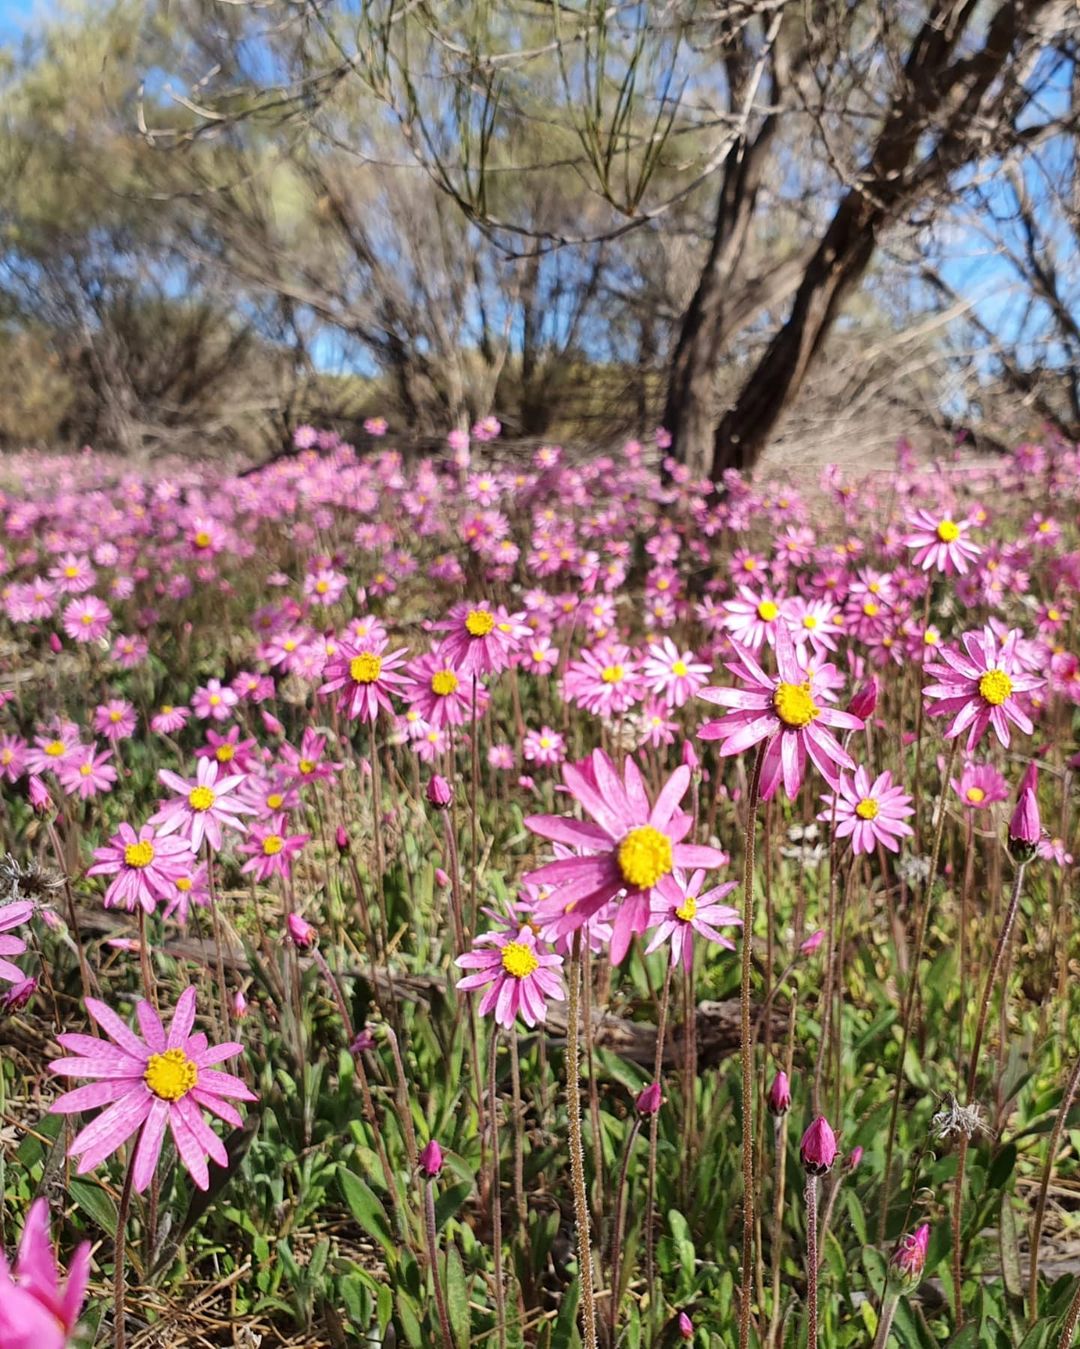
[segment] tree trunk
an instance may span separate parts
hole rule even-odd
[[[902,81],[866,171],[842,199],[798,286],[791,314],[748,377],[734,405],[727,411],[716,430],[711,476],[718,481],[728,467],[745,471],[753,467],[781,416],[799,390],[810,365],[829,332],[844,298],[863,276],[873,256],[879,232],[920,195],[965,161],[964,138],[978,115],[986,91],[1001,74],[1016,41],[1051,0],[1005,0],[991,20],[983,47],[967,58],[951,60],[976,7],[972,0],[956,0],[934,5],[910,50]],[[934,148],[912,168],[922,137],[950,100],[954,101]]]

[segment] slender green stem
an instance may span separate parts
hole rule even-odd
[[[1017,865],[1015,878],[1008,908],[983,989],[972,1052],[969,1062],[967,1081],[967,1102],[969,1105],[974,1095],[980,1054],[994,988],[1011,939],[1022,891],[1022,883],[1027,864],[1022,862]]]
[[[816,1349],[818,1342],[818,1201],[819,1177],[808,1173],[806,1181],[807,1265],[807,1349]]]
[[[872,1349],[885,1349],[890,1337],[891,1328],[899,1300],[899,1292],[888,1288],[885,1293],[876,1333],[873,1343]]]
[[[454,1342],[451,1331],[438,1263],[437,1235],[434,1196],[434,1181],[428,1178],[424,1184],[424,1212],[427,1252],[431,1271],[443,1349],[454,1349]]]
[[[575,934],[569,969],[568,1024],[566,1063],[569,1146],[577,1235],[583,1349],[597,1349],[597,1329],[593,1282],[589,1208],[586,1186],[582,1132],[579,1072],[581,963],[579,950],[580,934]]]
[[[499,1030],[497,1025],[493,1025],[491,1030],[488,1065],[488,1104],[491,1124],[492,1142],[491,1162],[492,1238],[494,1265],[497,1334],[499,1349],[506,1349],[506,1316],[502,1250],[502,1215],[500,1169],[500,1151],[498,1133],[497,1079],[497,1059]]]
[[[641,1116],[636,1114],[625,1144],[616,1193],[611,1258],[611,1284],[609,1314],[609,1341],[612,1346],[616,1345],[620,1300],[620,1266],[625,1217],[625,1201],[628,1172],[633,1147],[641,1128]]]
[[[962,1132],[959,1139],[957,1154],[957,1167],[953,1186],[951,1220],[952,1240],[952,1277],[954,1289],[954,1331],[962,1330],[964,1323],[964,1313],[962,1287],[963,1277],[962,1226],[962,1208],[966,1158],[969,1142],[968,1134]]]
[[[917,921],[916,939],[904,1001],[900,1050],[897,1064],[883,1170],[883,1195],[879,1210],[878,1231],[879,1244],[884,1242],[887,1223],[893,1153],[895,1144],[900,1098],[902,1094],[907,1049],[911,1034],[919,984],[919,973],[924,949],[934,884],[939,860],[945,819],[948,782],[953,772],[959,741],[954,738],[950,744],[949,755],[943,775],[929,871]]]
[[[1049,1144],[1048,1154],[1043,1172],[1033,1223],[1030,1247],[1028,1306],[1029,1324],[1033,1324],[1037,1318],[1037,1308],[1039,1249],[1049,1186],[1066,1121],[1080,1082],[1080,1056],[1078,1056],[1067,1084],[1055,1121]]]
[[[658,1145],[659,1113],[657,1109],[650,1118],[649,1145],[647,1172],[646,1239],[646,1281],[650,1296],[650,1314],[655,1306],[655,1220],[655,1187]],[[658,1021],[653,1080],[658,1085],[661,1081],[661,1076],[669,1006],[672,971],[670,961],[666,967]]]
[[[739,1349],[748,1349],[750,1338],[753,1273],[754,1208],[753,1109],[754,1103],[751,1004],[752,948],[754,924],[754,852],[757,812],[765,745],[764,741],[758,748],[750,782],[744,851],[742,950],[740,993],[740,1034],[742,1131],[741,1136],[743,1189],[742,1274],[739,1316]]]
[[[125,1299],[126,1232],[130,1209],[135,1164],[144,1128],[140,1127],[131,1146],[127,1169],[117,1213],[114,1260],[114,1349],[126,1349]]]

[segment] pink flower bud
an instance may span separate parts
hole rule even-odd
[[[38,979],[30,977],[13,984],[0,998],[0,1010],[8,1014],[15,1012],[24,1008],[36,992],[38,987]]]
[[[41,815],[54,809],[54,804],[48,790],[40,776],[31,773],[29,779],[28,788],[29,800],[35,811]]]
[[[61,640],[58,634],[54,632],[49,635],[49,644],[51,649],[54,654],[59,654],[63,649]]]
[[[284,735],[284,726],[274,715],[265,709],[261,709],[261,716],[264,726],[268,733],[275,735]]]
[[[364,1027],[355,1036],[349,1046],[350,1053],[356,1055],[373,1049],[375,1045],[375,1037],[369,1027]]]
[[[1027,789],[1037,793],[1038,785],[1038,773],[1039,765],[1037,759],[1033,759],[1028,765],[1026,769],[1018,790],[1018,796],[1023,794]]]
[[[790,1108],[792,1100],[789,1079],[783,1070],[777,1072],[767,1094],[767,1103],[770,1113],[777,1117],[783,1116]]]
[[[813,955],[819,948],[824,940],[825,934],[824,930],[817,930],[800,945],[800,952],[805,955]]]
[[[1042,835],[1041,824],[1036,793],[1032,787],[1024,787],[1021,791],[1008,828],[1008,840],[1010,852],[1017,861],[1027,861],[1033,856]]]
[[[653,1116],[660,1110],[662,1099],[660,1083],[654,1082],[644,1088],[639,1094],[636,1101],[636,1110],[643,1116]]]
[[[430,779],[427,786],[426,794],[428,802],[437,809],[444,810],[450,806],[453,794],[451,784],[442,776],[435,774]]]
[[[912,1234],[908,1234],[902,1237],[890,1260],[890,1273],[903,1285],[909,1288],[916,1286],[921,1279],[927,1254],[930,1232],[929,1224],[923,1224]]]
[[[433,1139],[424,1147],[419,1156],[419,1167],[422,1175],[429,1179],[434,1179],[438,1177],[443,1165],[443,1155],[439,1143]]]
[[[242,990],[238,988],[233,997],[233,1011],[234,1017],[238,1020],[242,1020],[248,1015],[248,1002]]]
[[[837,1155],[838,1150],[835,1135],[827,1120],[822,1116],[818,1116],[807,1129],[802,1138],[800,1149],[800,1156],[804,1167],[810,1175],[824,1175],[829,1171]]]
[[[434,875],[435,881],[438,886],[445,889],[451,886],[451,879],[447,872],[440,867],[436,867]]]
[[[347,853],[350,848],[350,840],[347,832],[343,825],[338,825],[335,832],[335,840],[338,851],[343,854]]]
[[[845,1163],[846,1167],[850,1173],[855,1171],[858,1167],[862,1159],[864,1151],[861,1146],[856,1146],[849,1155]]]
[[[287,927],[289,935],[299,951],[306,951],[312,948],[315,944],[317,936],[316,930],[300,916],[291,912],[287,917]]]
[[[681,754],[682,764],[690,768],[692,772],[700,767],[700,760],[695,748],[690,739],[683,742]]]
[[[688,1341],[693,1339],[694,1331],[693,1323],[685,1311],[679,1313],[677,1320],[678,1331],[681,1338]]]
[[[877,706],[879,690],[879,682],[877,676],[873,676],[855,691],[847,707],[847,712],[865,721],[873,715]]]

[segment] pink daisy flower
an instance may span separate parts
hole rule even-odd
[[[552,886],[549,895],[538,905],[537,916],[558,936],[576,929],[611,900],[620,900],[614,921],[611,951],[612,963],[620,964],[634,934],[644,931],[649,922],[651,897],[660,880],[678,866],[712,868],[725,864],[728,855],[714,848],[681,842],[692,827],[692,817],[678,808],[690,782],[690,769],[684,765],[675,770],[651,806],[639,768],[631,758],[626,758],[621,781],[608,754],[598,749],[581,765],[563,764],[565,787],[596,823],[549,815],[527,817],[526,827],[542,837],[586,851],[587,855],[556,859],[524,877],[528,884]]]
[[[97,733],[105,735],[112,743],[128,738],[134,733],[137,722],[135,708],[130,702],[120,697],[99,705],[95,710],[93,720],[93,728]]]
[[[215,760],[201,759],[196,762],[196,778],[187,780],[166,769],[159,770],[159,779],[177,793],[176,797],[164,801],[161,807],[150,819],[149,824],[160,826],[159,834],[163,836],[178,832],[189,841],[192,852],[199,852],[204,838],[215,852],[222,847],[222,828],[233,828],[244,833],[245,827],[238,815],[255,813],[255,808],[235,796],[236,789],[244,780],[244,773],[219,777],[219,766]]]
[[[397,672],[409,654],[405,648],[386,654],[387,640],[385,636],[370,636],[358,644],[342,641],[334,657],[327,661],[319,694],[326,694],[342,690],[337,704],[350,720],[358,719],[375,722],[381,709],[393,716],[391,693],[401,693],[411,681],[409,675]]]
[[[63,625],[66,633],[74,642],[85,643],[99,640],[106,635],[112,618],[111,610],[100,599],[93,595],[88,595],[82,598],[71,601],[65,608],[63,614]]]
[[[407,670],[413,681],[404,694],[405,698],[431,728],[439,730],[447,726],[461,725],[472,718],[472,682],[448,664],[441,648],[436,652],[429,652],[415,659]],[[480,715],[487,706],[488,694],[484,685],[476,685],[477,710]]]
[[[527,730],[523,743],[523,755],[527,761],[546,766],[557,765],[565,759],[566,751],[564,736],[546,725],[537,730]]]
[[[665,637],[661,643],[650,646],[642,671],[643,677],[653,692],[662,696],[670,707],[681,707],[703,687],[707,684],[711,670],[708,664],[698,662],[691,651],[681,652],[670,637]]]
[[[66,723],[57,728],[55,733],[35,735],[33,744],[26,749],[26,768],[32,774],[39,775],[47,771],[56,771],[80,746],[78,728],[72,724]]]
[[[8,733],[0,733],[0,779],[4,779],[13,784],[25,772],[27,744],[22,737]]]
[[[127,670],[135,669],[144,662],[148,654],[149,647],[146,639],[136,635],[120,635],[114,641],[110,656],[113,662],[122,669]]]
[[[63,594],[81,594],[92,588],[95,582],[96,574],[88,559],[84,556],[79,556],[69,551],[60,557],[55,565],[49,569],[49,577]]]
[[[195,861],[193,854],[188,851],[185,873],[173,877],[167,887],[167,893],[164,899],[163,917],[174,921],[182,926],[186,924],[191,905],[204,908],[209,905],[210,899],[207,864]]]
[[[1039,689],[1045,682],[1041,677],[1025,673],[1017,650],[1024,637],[1018,628],[1008,631],[999,643],[991,627],[986,625],[981,635],[973,631],[961,635],[961,649],[940,647],[941,662],[927,662],[925,669],[940,681],[923,688],[929,715],[953,717],[944,735],[951,740],[968,731],[966,748],[969,753],[988,728],[992,728],[1001,744],[1007,748],[1010,743],[1010,721],[1026,734],[1032,734],[1033,723],[1021,706],[1017,695]]]
[[[1009,788],[1005,778],[996,768],[988,764],[977,764],[969,762],[964,766],[959,779],[951,779],[950,785],[960,798],[965,807],[972,809],[985,809],[997,802],[1005,800],[1009,797]]]
[[[444,665],[452,667],[462,677],[482,676],[501,672],[509,666],[513,650],[517,643],[499,624],[499,615],[486,600],[473,604],[464,602],[454,606],[450,611],[447,623],[438,625],[448,631],[439,648],[439,656]]]
[[[761,799],[769,800],[782,780],[789,799],[794,799],[802,782],[808,756],[832,787],[838,787],[838,768],[855,769],[855,762],[828,728],[859,730],[864,724],[861,718],[825,705],[837,673],[831,664],[806,668],[798,658],[785,626],[776,630],[775,641],[778,677],[768,677],[748,650],[736,648],[737,658],[725,667],[743,682],[744,688],[712,687],[702,690],[698,697],[731,709],[723,719],[704,724],[698,733],[703,740],[721,740],[721,756],[735,755],[767,740],[761,776]]]
[[[66,757],[57,770],[57,777],[65,793],[83,800],[90,800],[99,793],[110,791],[117,780],[117,772],[110,762],[114,752],[110,750],[98,752],[95,745],[80,746]]]
[[[237,1128],[243,1121],[230,1100],[257,1100],[240,1078],[212,1066],[243,1051],[240,1044],[231,1042],[211,1047],[202,1033],[192,1035],[196,1006],[196,990],[190,986],[179,997],[168,1033],[153,1008],[143,1000],[135,1005],[142,1036],[136,1035],[110,1007],[92,997],[85,1000],[87,1011],[113,1043],[81,1034],[58,1034],[58,1043],[73,1056],[52,1061],[50,1071],[59,1076],[96,1079],[89,1085],[64,1093],[50,1108],[50,1113],[73,1114],[100,1107],[107,1107],[75,1136],[68,1155],[79,1157],[78,1174],[90,1172],[137,1132],[132,1178],[133,1188],[140,1193],[148,1187],[157,1165],[166,1128],[170,1129],[177,1153],[198,1188],[209,1189],[208,1156],[225,1169],[230,1163],[223,1143],[206,1122],[200,1106]]]
[[[191,712],[187,707],[165,704],[151,717],[150,726],[155,733],[173,735],[184,727]]]
[[[26,1219],[13,1271],[0,1250],[0,1343],[10,1349],[64,1349],[76,1328],[89,1280],[90,1242],[81,1242],[72,1257],[67,1278],[63,1282],[56,1263],[49,1231],[49,1213],[47,1201],[41,1197],[32,1203]]]
[[[103,900],[105,908],[122,907],[131,913],[139,904],[147,914],[153,913],[159,900],[167,900],[178,877],[187,874],[191,864],[191,848],[183,837],[158,837],[150,824],[144,824],[137,833],[127,822],[121,824],[106,846],[94,850],[95,863],[87,872],[88,876],[106,875],[112,877]]]
[[[318,734],[311,726],[305,728],[299,750],[287,742],[281,746],[281,757],[290,777],[299,785],[309,782],[332,778],[342,767],[341,763],[323,759],[327,737]]]
[[[567,700],[598,716],[609,718],[629,710],[643,695],[645,687],[640,675],[640,663],[631,658],[630,649],[622,644],[612,643],[581,651],[579,659],[568,664],[563,680],[563,694]]]
[[[473,950],[458,957],[455,963],[461,968],[477,971],[458,981],[457,989],[467,991],[487,987],[478,1009],[481,1016],[494,1012],[496,1023],[507,1029],[512,1028],[519,1013],[527,1026],[532,1027],[545,1021],[548,1000],[563,1001],[566,995],[559,971],[564,957],[543,947],[530,926],[524,925],[518,931],[490,932],[477,937]]]
[[[910,796],[899,786],[893,784],[891,773],[886,770],[872,781],[866,768],[859,765],[853,777],[842,773],[836,794],[822,794],[822,800],[826,808],[817,817],[820,822],[832,821],[835,802],[836,838],[850,837],[854,854],[871,854],[879,843],[892,852],[899,852],[900,838],[912,835],[913,831],[905,819],[914,813]]]
[[[336,603],[345,589],[348,582],[346,576],[329,568],[322,568],[305,577],[303,591],[306,598],[315,605],[329,607]]]
[[[706,872],[699,869],[688,880],[680,870],[662,878],[653,893],[650,909],[650,924],[656,925],[656,931],[646,949],[646,954],[652,953],[667,941],[671,942],[671,967],[676,967],[681,961],[687,970],[691,968],[693,957],[693,936],[698,935],[727,949],[734,949],[734,943],[717,930],[718,925],[742,925],[742,919],[736,909],[718,902],[738,887],[738,882],[727,882],[701,894]]]
[[[911,565],[920,567],[925,571],[933,569],[948,575],[955,573],[965,575],[970,563],[976,559],[983,550],[964,536],[971,526],[971,521],[955,521],[948,515],[935,514],[925,510],[918,510],[909,517],[910,531],[903,539],[904,545],[915,550]]]
[[[239,696],[230,686],[224,685],[217,679],[210,679],[206,686],[197,688],[192,699],[192,709],[196,717],[203,719],[228,720],[232,715],[232,710],[239,701]]]
[[[264,883],[275,875],[286,878],[290,875],[292,858],[299,853],[310,838],[308,834],[288,835],[286,827],[287,822],[284,814],[277,814],[267,822],[260,822],[252,825],[245,841],[238,850],[249,857],[240,870],[245,874],[253,873],[256,881]]]
[[[724,614],[722,625],[739,644],[755,651],[765,643],[773,644],[777,627],[783,623],[781,615],[781,600],[766,591],[758,595],[746,585],[738,585],[739,598],[725,601],[722,607]]]
[[[19,937],[8,935],[12,929],[28,922],[35,908],[30,902],[20,902],[0,906],[0,978],[12,984],[21,982],[25,976],[23,971],[4,957],[20,955],[26,951],[26,943]]]

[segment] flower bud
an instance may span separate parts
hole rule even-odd
[[[767,1106],[772,1115],[779,1118],[789,1111],[792,1100],[789,1079],[783,1070],[777,1072],[767,1093]]]
[[[800,945],[800,952],[805,955],[813,955],[819,948],[824,940],[825,934],[824,930],[817,930]]]
[[[242,1020],[248,1015],[248,1002],[242,990],[237,989],[233,997],[233,1015],[238,1020]]]
[[[347,854],[350,848],[350,840],[347,832],[343,825],[338,825],[335,832],[335,843],[340,854]]]
[[[36,813],[44,814],[54,809],[54,803],[48,790],[40,776],[31,773],[29,778],[28,789],[29,800]]]
[[[430,779],[427,786],[426,794],[428,802],[438,810],[446,810],[450,805],[453,793],[450,783],[441,775],[435,774]]]
[[[923,1224],[912,1234],[907,1234],[902,1237],[890,1260],[889,1274],[904,1287],[910,1290],[917,1286],[921,1279],[925,1263],[929,1241],[930,1229],[929,1224]]]
[[[692,1340],[694,1335],[694,1329],[692,1321],[686,1312],[682,1310],[677,1319],[677,1325],[679,1334],[682,1339],[688,1341]]]
[[[49,635],[49,643],[51,651],[55,654],[60,654],[63,648],[61,639],[57,633],[54,632]]]
[[[36,978],[31,977],[13,984],[0,998],[0,1010],[8,1014],[18,1011],[25,1007],[36,992],[38,987],[38,982]]]
[[[441,888],[448,888],[451,884],[451,879],[448,873],[440,866],[435,869],[434,877],[436,884]]]
[[[877,676],[873,676],[855,691],[847,707],[847,712],[865,721],[873,715],[876,709],[879,691],[879,682]]]
[[[419,1156],[419,1168],[422,1175],[428,1179],[434,1179],[438,1177],[443,1165],[443,1156],[441,1148],[437,1140],[432,1139],[422,1150]]]
[[[350,1053],[356,1055],[373,1049],[375,1045],[375,1038],[370,1028],[365,1026],[354,1037],[349,1046]]]
[[[830,1169],[837,1155],[838,1150],[835,1135],[827,1120],[822,1116],[817,1116],[805,1132],[800,1145],[800,1155],[803,1166],[809,1174],[818,1176],[826,1174]]]
[[[1008,828],[1008,843],[1010,853],[1017,862],[1025,862],[1031,859],[1034,855],[1042,835],[1041,823],[1035,790],[1030,785],[1022,788]]]
[[[270,735],[284,735],[285,728],[278,718],[265,709],[261,709],[261,717],[265,728]]]
[[[687,740],[683,742],[681,754],[682,765],[689,767],[692,773],[700,767],[700,760],[695,748],[691,741]]]
[[[315,944],[317,936],[316,929],[297,914],[291,912],[287,917],[287,927],[289,935],[299,951],[309,951]]]
[[[856,1146],[849,1155],[846,1160],[845,1165],[849,1172],[854,1172],[858,1167],[863,1157],[864,1151],[861,1146]]]
[[[640,1115],[647,1117],[654,1115],[659,1111],[662,1101],[661,1085],[657,1082],[652,1082],[639,1093],[636,1102],[636,1107]]]

